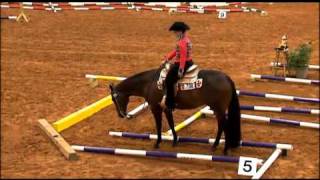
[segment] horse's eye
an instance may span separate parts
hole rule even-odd
[[[115,98],[119,95],[117,93],[113,93],[112,97],[113,96]]]

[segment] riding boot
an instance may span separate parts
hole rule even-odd
[[[174,95],[174,91],[173,93],[172,90],[174,88],[169,87],[171,88],[167,88],[166,99],[165,103],[167,108],[173,111],[175,107]]]

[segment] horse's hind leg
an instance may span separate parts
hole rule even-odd
[[[162,114],[163,110],[161,106],[157,104],[158,105],[152,106],[151,105],[151,110],[154,116],[156,124],[157,134],[157,140],[155,144],[154,143],[154,148],[159,148],[159,144],[161,143],[162,139],[161,133],[162,127]]]
[[[212,147],[212,150],[215,151],[218,145],[219,145],[223,130],[224,130],[224,125],[226,121],[226,119],[225,114],[223,110],[219,110],[219,108],[216,108],[214,112],[216,114],[216,118],[218,123],[218,128],[216,138],[214,143]],[[212,108],[211,108],[212,110],[214,109]]]
[[[169,126],[172,132],[173,138],[173,142],[172,146],[176,146],[177,144],[177,137],[174,127],[174,122],[173,118],[172,111],[167,108],[166,107],[164,111],[166,116],[166,117],[168,121]]]

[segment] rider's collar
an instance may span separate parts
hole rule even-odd
[[[177,35],[178,40],[180,40],[184,38],[185,37],[185,33],[179,33],[181,34]]]

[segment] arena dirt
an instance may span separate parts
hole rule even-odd
[[[139,72],[158,67],[164,55],[174,47],[175,39],[168,31],[168,27],[175,21],[184,21],[191,26],[190,37],[193,43],[193,59],[203,69],[216,69],[227,73],[235,82],[238,89],[319,98],[319,87],[308,85],[277,82],[252,82],[249,77],[249,73],[272,74],[269,64],[275,56],[274,47],[278,45],[283,34],[288,34],[289,48],[294,48],[306,41],[313,41],[313,50],[311,64],[319,64],[319,4],[293,4],[256,4],[250,5],[267,11],[270,15],[263,17],[256,13],[238,13],[228,14],[227,20],[218,20],[216,14],[203,15],[183,14],[171,16],[164,12],[106,11],[68,11],[55,13],[43,11],[25,10],[26,14],[31,18],[30,23],[18,23],[1,19],[1,178],[8,178],[120,178],[247,178],[237,175],[237,165],[227,163],[121,156],[81,153],[79,161],[67,161],[37,126],[37,119],[46,118],[49,122],[53,122],[98,100],[109,94],[107,83],[101,84],[98,88],[92,89],[84,77],[86,73],[104,75],[129,76]],[[284,157],[276,161],[263,177],[268,178],[319,178],[319,131],[278,125],[269,125],[243,120],[242,127],[243,140],[248,140],[294,144],[294,150]],[[73,144],[152,150],[154,141],[131,140],[107,136],[109,130],[140,132],[155,132],[155,122],[149,110],[132,120],[126,120],[118,118],[113,105],[62,133],[66,140]],[[213,118],[207,118],[197,121],[177,134],[198,137],[215,137],[217,121]],[[262,98],[240,97],[240,103],[246,105],[290,106],[304,108],[319,108],[317,104],[270,100]],[[173,148],[169,142],[162,142],[160,150],[178,152],[212,154],[208,145],[188,144],[181,144]],[[319,122],[319,117],[312,115],[305,115],[243,111],[252,114],[313,122]],[[262,158],[267,158],[273,151],[254,148],[241,148],[230,153],[234,156],[239,155]],[[179,110],[174,113],[176,125],[197,110]],[[16,15],[19,11],[15,9],[1,9],[1,15]],[[131,98],[130,109],[144,101],[140,98]],[[309,72],[308,79],[315,79],[319,77],[319,72]],[[223,144],[214,154],[223,155]],[[168,129],[167,121],[163,119],[163,131]]]

